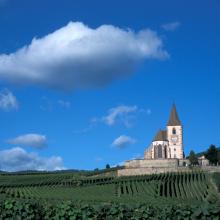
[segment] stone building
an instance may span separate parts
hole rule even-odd
[[[145,151],[143,159],[138,159],[126,161],[124,165],[124,169],[120,169],[116,172],[118,176],[143,175],[157,173],[176,172],[189,171],[188,166],[190,162],[187,158],[186,160],[184,155],[183,140],[183,127],[178,115],[175,104],[173,105],[171,111],[169,119],[165,130],[159,130],[153,140],[149,147]],[[204,157],[199,159],[199,165],[204,168],[208,166],[208,161]]]
[[[182,159],[184,158],[183,145],[183,129],[182,124],[179,118],[175,105],[173,105],[168,123],[167,124],[166,130],[159,130],[148,149],[145,151],[144,158],[147,159],[169,159],[173,158]]]
[[[165,130],[159,130],[156,135],[149,147],[145,151],[143,159],[138,159],[126,161],[124,165],[125,167],[124,169],[118,170],[118,176],[133,175],[139,175],[157,173],[174,172],[184,170],[187,165],[189,165],[189,160],[185,159],[184,160],[183,139],[183,127],[178,115],[175,104],[173,105],[171,111],[169,119]]]

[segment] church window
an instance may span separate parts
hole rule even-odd
[[[154,148],[154,157],[155,159],[162,158],[163,158],[163,150],[162,145],[158,144],[160,145],[156,145]]]
[[[174,136],[176,134],[176,130],[177,129],[173,128],[172,133]]]
[[[162,153],[162,145],[158,145],[158,158],[163,158]]]
[[[176,148],[174,148],[174,151],[176,151]]]
[[[167,146],[165,146],[164,149],[164,158],[167,158]]]

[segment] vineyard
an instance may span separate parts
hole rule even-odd
[[[215,200],[216,194],[213,184],[210,180],[210,174],[206,174],[202,172],[191,172],[189,173],[174,173],[129,177],[123,177],[119,178],[113,177],[95,177],[97,178],[81,176],[81,177],[70,174],[72,173],[62,174],[24,175],[0,175],[0,196],[6,198],[35,199],[60,200],[74,200],[121,201],[149,201],[165,199],[185,201],[189,201],[193,200],[198,201],[210,201]]]
[[[0,175],[0,202],[2,202],[1,208],[4,207],[5,202],[12,203],[18,203],[23,201],[29,204],[33,201],[47,204],[54,207],[62,203],[66,203],[71,202],[71,204],[77,203],[91,205],[97,204],[98,205],[109,203],[126,204],[133,206],[140,203],[154,206],[158,206],[166,204],[173,208],[176,204],[189,205],[209,205],[220,206],[219,188],[220,173],[210,174],[197,171],[193,172],[160,174],[126,177],[114,177],[78,175],[72,173],[42,174],[17,175],[3,174]],[[219,211],[220,216],[220,209],[214,209]]]

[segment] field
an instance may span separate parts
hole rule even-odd
[[[220,173],[210,174],[197,171],[182,173],[174,173],[129,177],[120,177],[100,175],[95,177],[86,173],[58,173],[14,174],[0,174],[0,210],[2,209],[0,217],[7,211],[7,207],[11,208],[8,213],[12,215],[22,210],[25,213],[33,209],[31,216],[35,219],[40,216],[46,219],[46,214],[51,213],[48,219],[52,219],[59,215],[62,209],[63,216],[70,212],[70,216],[82,215],[83,211],[87,214],[91,213],[93,219],[98,219],[99,214],[111,212],[113,206],[116,213],[130,213],[131,216],[136,215],[140,216],[146,214],[144,210],[151,212],[152,218],[164,212],[171,213],[174,218],[174,212],[180,210],[184,211],[185,215],[191,216],[195,214],[195,210],[197,210],[197,215],[207,215],[207,217],[216,217],[220,216],[220,202],[219,189]],[[24,204],[28,206],[28,210],[24,209]],[[15,213],[14,207],[20,207]],[[97,209],[102,211],[97,213]],[[33,214],[37,210],[40,212]],[[77,219],[83,218],[82,216]]]

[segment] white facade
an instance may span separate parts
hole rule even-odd
[[[183,159],[184,155],[183,154],[183,131],[182,126],[167,126],[167,138],[169,143],[169,147],[171,156],[171,158],[174,158]]]

